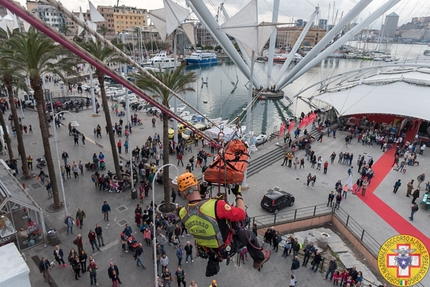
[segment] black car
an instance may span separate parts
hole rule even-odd
[[[262,208],[270,212],[275,212],[276,214],[279,210],[288,206],[293,206],[295,201],[295,199],[293,195],[287,192],[279,190],[279,188],[269,189],[268,191],[263,197],[260,204]]]

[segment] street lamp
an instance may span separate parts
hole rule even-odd
[[[153,237],[154,235],[153,242],[153,251],[154,257],[153,255],[154,261],[154,281],[155,285],[153,286],[157,286],[158,282],[157,281],[157,268],[156,247],[156,232],[155,219],[156,215],[155,210],[155,190],[154,192],[155,186],[155,181],[160,171],[164,169],[164,167],[169,166],[170,166],[174,167],[177,173],[177,175],[172,181],[172,183],[176,182],[177,184],[177,179],[179,176],[179,171],[177,167],[173,164],[169,163],[164,165],[160,167],[154,175],[152,182],[152,194],[153,202],[152,200],[153,218]]]
[[[54,127],[54,138],[56,149],[56,153],[58,162],[58,166],[60,174],[60,179],[61,187],[63,195],[64,208],[66,217],[68,214],[67,204],[64,186],[63,177],[61,174],[61,165],[58,147],[57,132],[56,124],[55,121],[57,116],[62,113],[67,113],[73,116],[74,120],[72,121],[71,126],[75,127],[79,126],[78,121],[77,123],[75,115],[68,111],[61,111],[53,115]],[[51,110],[54,111],[53,107],[52,98],[51,99]]]

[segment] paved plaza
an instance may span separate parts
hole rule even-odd
[[[102,252],[97,252],[93,254],[99,268],[97,277],[100,286],[110,286],[107,269],[111,260],[119,267],[122,286],[152,286],[153,276],[152,249],[144,245],[143,262],[147,270],[135,266],[132,254],[121,252],[120,235],[126,221],[133,228],[133,232],[140,243],[144,241],[134,222],[134,209],[139,200],[132,200],[129,192],[119,193],[98,192],[91,180],[91,172],[85,171],[84,175],[76,179],[69,179],[64,183],[69,213],[74,217],[79,206],[86,212],[86,219],[82,229],[74,228],[74,235],[66,235],[64,224],[64,211],[55,213],[44,212],[47,227],[58,230],[63,251],[67,254],[70,249],[77,247],[71,244],[77,233],[81,233],[84,239],[84,248],[88,254],[92,254],[87,235],[90,228],[94,229],[96,222],[102,226],[106,246],[101,248]],[[306,169],[302,170],[281,166],[282,157],[277,162],[247,179],[249,190],[243,192],[245,201],[248,206],[248,212],[251,217],[266,213],[260,206],[260,200],[268,188],[278,186],[292,193],[296,198],[294,209],[324,203],[337,180],[346,181],[348,166],[335,163],[329,166],[327,175],[311,168],[309,162],[304,163]],[[410,211],[411,199],[406,197],[406,183],[424,171],[429,175],[430,167],[427,151],[419,158],[420,166],[408,167],[406,174],[390,171],[369,196],[375,196],[387,204],[402,218],[407,219],[398,224],[407,224],[423,233],[428,240],[430,231],[427,227],[429,211],[422,207],[416,214],[413,222],[407,221]],[[104,131],[105,124],[104,115],[92,117],[92,109],[84,110],[74,114],[79,124],[78,130],[86,135],[87,144],[75,146],[72,137],[68,135],[67,123],[75,119],[66,114],[65,126],[58,130],[59,139],[58,146],[60,153],[64,150],[68,152],[71,161],[75,160],[90,161],[93,154],[102,151],[106,157],[107,169],[114,170],[110,150],[109,141]],[[290,277],[291,259],[281,258],[282,252],[273,253],[270,260],[260,272],[253,270],[250,261],[238,268],[234,262],[227,266],[222,262],[220,272],[215,278],[220,286],[287,286],[286,280]],[[350,195],[340,204],[356,221],[380,243],[399,232],[399,226],[392,226],[379,216],[360,195]],[[337,139],[324,137],[323,143],[316,142],[311,145],[317,156],[322,156],[327,161],[332,152],[348,151],[354,153],[354,183],[358,177],[355,162],[359,154],[368,153],[376,160],[383,154],[379,146],[369,147],[354,142],[347,148],[343,147],[343,134],[339,131]],[[35,159],[44,155],[36,111],[25,111],[24,125],[32,124],[34,133],[24,135],[27,155],[31,154]],[[151,123],[151,117],[142,112],[137,112],[144,125],[134,127],[130,142],[130,148],[142,145],[148,137],[161,132],[162,123],[158,120],[154,129]],[[53,260],[53,247],[41,245],[24,252],[31,271],[30,278],[33,286],[45,286],[43,278],[34,262],[29,259],[35,255]],[[89,274],[84,274],[79,281],[75,281],[71,267],[58,269],[55,265],[52,274],[56,286],[90,286]],[[182,265],[187,274],[187,284],[194,279],[200,287],[210,285],[211,279],[204,276],[206,261],[198,258],[192,263]],[[308,269],[300,268],[297,274],[299,286],[333,286],[324,280],[322,273],[313,273]],[[45,210],[51,203],[43,186],[37,189],[29,188],[29,193]],[[274,140],[260,147],[251,157],[255,158],[277,147]],[[178,265],[174,247],[169,246],[166,251],[170,259],[169,268],[173,272]],[[102,204],[106,200],[110,205],[112,210],[109,223],[103,220],[101,209]],[[317,175],[315,189],[305,188],[306,177],[309,172]],[[162,186],[155,186],[155,202],[161,202],[163,195]],[[92,131],[98,123],[103,129],[103,138],[95,138]],[[392,194],[392,186],[400,178],[403,183],[397,194]],[[51,146],[56,164],[55,141],[51,137]],[[196,150],[193,146],[193,153],[185,153],[184,158],[185,164]],[[430,286],[430,275],[423,280],[423,286]],[[33,179],[25,182],[28,187],[37,181]],[[118,122],[119,118],[111,113],[113,123]],[[151,198],[145,198],[143,206],[149,205]],[[304,157],[304,151],[300,151],[296,153],[299,158]],[[184,243],[192,238],[186,236],[180,240]],[[194,174],[201,175],[201,169],[195,169]],[[178,196],[176,201],[184,205],[183,200]],[[171,155],[171,163],[176,163],[176,159]],[[7,155],[1,155],[0,158],[7,160]],[[16,147],[16,141],[14,137],[12,146]],[[186,169],[181,166],[178,171],[182,172]],[[123,152],[122,156],[125,163],[126,156]],[[176,173],[172,168],[171,177]]]

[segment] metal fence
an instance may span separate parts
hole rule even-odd
[[[282,224],[331,214],[337,218],[369,252],[377,259],[381,244],[374,238],[355,220],[344,210],[342,208],[336,209],[331,207],[327,207],[326,204],[319,205],[304,207],[271,214],[266,214],[252,217],[252,223],[257,224],[258,228],[267,228],[270,226],[278,225]],[[413,286],[425,287],[422,283],[419,283]]]
[[[330,214],[333,212],[331,207],[327,207],[325,203],[324,204],[312,206],[299,208],[292,210],[291,209],[281,212],[256,216],[252,218],[252,223],[257,225],[260,228],[269,227],[269,226],[282,224],[311,218]]]
[[[351,233],[356,239],[360,241],[363,246],[377,259],[379,251],[381,244],[375,239],[358,224],[350,215],[346,213],[346,211],[341,208],[334,210],[333,214]]]

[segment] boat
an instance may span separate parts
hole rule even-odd
[[[173,56],[167,55],[167,51],[161,51],[155,55],[151,58],[145,63],[143,64],[145,68],[146,67],[148,66],[154,68],[159,68],[163,69],[170,68],[174,68],[175,66],[175,60]]]
[[[207,52],[200,50],[196,50],[198,51],[194,52],[188,57],[184,59],[186,65],[194,65],[209,64],[213,64],[218,62],[217,55],[213,52]]]
[[[237,139],[233,139],[228,142],[224,148],[224,152],[218,154],[212,164],[208,167],[204,173],[204,180],[209,183],[221,185],[232,184],[240,184],[244,179],[244,174],[248,165],[249,156],[248,152],[248,148],[246,144],[241,140]]]
[[[280,54],[275,54],[273,58],[273,62],[276,63],[282,63],[286,61],[289,54],[287,53],[282,53]],[[296,53],[295,52],[292,62],[297,63],[301,61],[303,57],[300,54]],[[268,61],[268,56],[267,54],[264,58],[265,61]]]
[[[284,91],[280,90],[276,90],[274,91],[266,89],[260,90],[255,90],[254,88],[254,96],[257,96],[259,100],[275,99],[279,99],[284,97]]]
[[[424,56],[430,56],[430,50],[425,50],[424,52]]]

